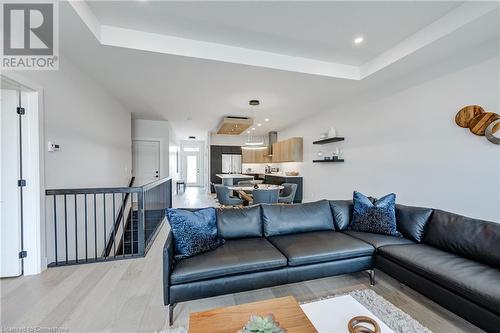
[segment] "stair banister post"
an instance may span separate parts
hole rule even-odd
[[[145,210],[144,193],[144,189],[140,189],[142,190],[138,192],[138,254],[140,255],[144,255],[145,253]]]

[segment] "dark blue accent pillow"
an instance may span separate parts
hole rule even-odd
[[[207,208],[194,211],[168,208],[167,215],[173,236],[175,248],[175,260],[180,260],[191,257],[200,253],[212,250],[224,244],[224,240],[218,237],[216,218],[216,212],[214,208]]]
[[[353,203],[354,207],[353,212],[353,217],[349,227],[349,229],[357,231],[377,233],[400,237],[402,236],[397,230],[395,204],[396,195],[393,193],[387,195],[373,202],[367,197],[360,192],[354,191],[353,198]]]

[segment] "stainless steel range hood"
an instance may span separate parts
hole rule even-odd
[[[270,131],[268,134],[268,150],[269,154],[266,156],[272,156],[273,154],[273,150],[272,145],[278,141],[278,133],[275,131]]]

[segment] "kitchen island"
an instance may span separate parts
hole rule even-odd
[[[253,180],[254,178],[253,176],[241,174],[216,174],[217,177],[221,179],[224,186],[228,186],[237,185],[239,181],[249,180]]]

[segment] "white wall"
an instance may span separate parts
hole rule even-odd
[[[144,120],[136,119],[132,121],[132,140],[145,140],[160,141],[160,178],[169,177],[170,175],[170,165],[169,161],[170,157],[170,147],[171,127],[169,121]]]
[[[11,73],[7,71],[5,75],[41,91],[43,103],[41,113],[43,117],[42,127],[43,167],[43,177],[44,189],[59,188],[124,186],[128,184],[131,174],[131,121],[130,112],[111,97],[94,81],[76,67],[62,55],[60,66],[58,71],[27,71]],[[54,229],[52,214],[52,200],[46,200],[42,191],[42,207],[45,207],[45,221],[41,227],[41,269],[54,258],[54,249],[53,245]],[[58,144],[63,148],[58,152],[48,152],[46,148],[48,140]],[[80,227],[78,231],[80,255],[84,230]],[[63,234],[63,223],[58,223],[58,237],[60,241]],[[29,228],[25,232],[25,240],[31,236]],[[69,239],[69,249],[73,248],[73,239]],[[75,235],[70,228],[68,234]],[[59,242],[60,250],[63,243]],[[64,251],[58,255],[64,255]]]
[[[438,208],[481,219],[500,221],[500,147],[455,125],[454,118],[457,111],[465,105],[478,104],[491,111],[500,113],[500,89],[499,78],[500,60],[497,56],[488,60],[406,87],[412,80],[407,77],[389,86],[393,88],[385,91],[380,90],[377,98],[365,98],[361,96],[356,101],[322,113],[280,133],[280,139],[295,136],[304,136],[304,163],[296,163],[286,167],[299,169],[304,178],[304,194],[307,201],[324,198],[335,199],[351,198],[354,189],[369,195],[380,196],[395,191],[399,203]],[[330,126],[335,126],[346,139],[343,143],[320,146],[312,145],[312,141],[317,140],[322,132],[327,131]],[[343,151],[345,163],[311,163],[320,149],[326,152],[332,151],[338,145]]]
[[[130,112],[112,98],[95,82],[78,69],[65,57],[61,57],[60,69],[56,71],[25,71],[21,74],[43,88],[44,94],[44,122],[45,142],[52,141],[62,146],[62,151],[49,153],[45,148],[44,160],[45,164],[45,188],[98,187],[127,185],[131,175],[131,125]]]

